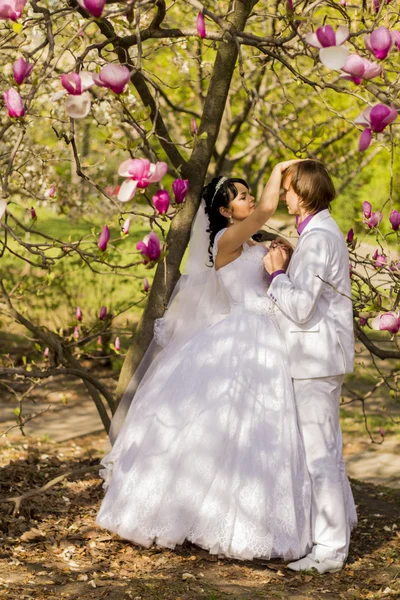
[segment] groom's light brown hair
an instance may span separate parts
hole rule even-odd
[[[303,205],[309,213],[314,213],[330,207],[330,203],[334,200],[336,193],[334,185],[325,165],[319,161],[311,160],[305,160],[305,161],[293,164],[283,172],[283,186],[287,182],[301,200]]]

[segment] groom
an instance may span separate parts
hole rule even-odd
[[[344,374],[353,370],[354,350],[353,325],[348,253],[342,233],[328,210],[335,195],[335,189],[326,168],[315,160],[306,160],[292,165],[282,174],[283,199],[290,214],[296,215],[299,240],[289,264],[286,251],[279,244],[273,245],[264,260],[265,267],[272,277],[268,295],[277,306],[277,318],[288,348],[300,429],[303,437],[307,464],[311,479],[313,492],[312,523],[313,547],[309,555],[287,566],[296,571],[315,569],[322,573],[340,571],[347,557],[350,538],[350,525],[356,523],[354,502],[346,474],[342,453],[342,442],[339,418],[339,404]]]

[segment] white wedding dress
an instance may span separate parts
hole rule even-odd
[[[184,343],[170,343],[153,361],[138,389],[112,451],[103,460],[106,493],[96,520],[97,524],[147,548],[153,543],[172,548],[186,539],[214,553],[241,559],[280,557],[294,559],[306,554],[311,547],[310,507],[311,503],[310,485],[299,433],[286,349],[274,317],[273,305],[267,295],[268,279],[262,260],[267,250],[262,246],[245,244],[240,257],[218,271],[217,275],[229,298],[231,312],[217,323],[195,334]],[[217,252],[218,238],[224,233],[223,229],[217,236],[214,246],[214,257]]]

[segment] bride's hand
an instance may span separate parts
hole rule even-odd
[[[271,248],[265,256],[263,260],[266,271],[270,274],[276,271],[281,270],[286,271],[290,260],[290,256],[288,251],[286,247],[280,246],[276,246]]]
[[[305,158],[307,159],[293,159],[281,162],[276,164],[274,168],[280,171],[280,174],[290,166],[297,163],[302,162],[303,162],[310,159]]]
[[[290,259],[294,251],[294,247],[286,240],[285,239],[280,237],[276,237],[271,243],[270,245],[270,249],[277,247],[281,247],[285,249],[289,256]]]

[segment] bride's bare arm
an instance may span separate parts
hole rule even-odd
[[[240,247],[266,223],[275,212],[278,204],[282,177],[282,172],[292,164],[298,162],[302,159],[295,159],[279,163],[275,166],[261,195],[259,203],[252,213],[244,220],[229,227],[219,240],[218,245],[218,254],[221,260],[225,263],[229,255],[235,255]]]

